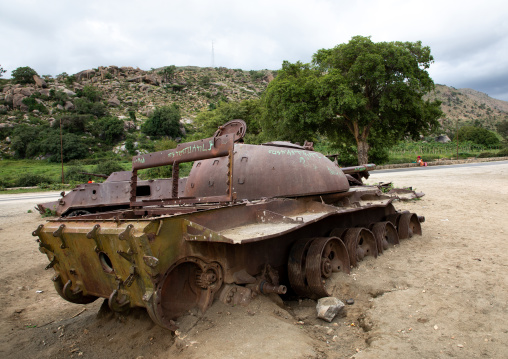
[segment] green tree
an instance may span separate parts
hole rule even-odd
[[[15,152],[15,157],[20,158],[33,158],[41,155],[49,157],[49,161],[54,162],[59,162],[61,153],[60,130],[47,127],[32,127],[22,123],[13,130],[12,148]],[[83,158],[87,156],[88,152],[87,148],[78,136],[72,133],[64,133],[62,137],[63,145],[63,157],[64,161]]]
[[[146,122],[141,127],[142,132],[150,136],[159,137],[168,136],[174,138],[178,137],[182,135],[180,128],[180,121],[181,117],[179,108],[175,103],[170,106],[164,106],[156,109]]]
[[[499,140],[494,133],[484,128],[472,126],[464,126],[459,129],[458,134],[460,141],[470,141],[477,144],[485,146],[494,146],[499,144]]]
[[[38,75],[36,71],[31,68],[27,66],[28,67],[20,67],[12,71],[12,74],[11,74],[13,82],[19,84],[26,84],[35,83],[35,81],[33,78],[34,75]]]
[[[276,78],[269,84],[263,99],[266,110],[263,120],[263,131],[292,140],[311,139],[316,132],[322,133],[337,144],[343,143],[357,145],[358,163],[367,163],[369,150],[373,146],[379,149],[391,146],[404,137],[418,138],[421,133],[428,133],[439,126],[437,119],[442,115],[439,101],[425,101],[422,96],[434,88],[434,84],[427,71],[433,60],[429,47],[422,46],[421,42],[372,42],[370,37],[355,36],[346,44],[341,44],[331,49],[321,49],[314,55],[312,64],[294,63],[284,62]]]
[[[508,143],[508,120],[504,120],[496,124],[496,126],[497,132],[503,137],[504,141],[507,141]]]
[[[168,66],[158,72],[159,75],[163,76],[164,80],[164,82],[168,82],[173,79],[174,75],[176,71],[176,66],[174,65],[170,65],[172,66]]]
[[[0,77],[1,77],[4,75],[2,74],[6,72],[6,69],[5,71],[1,65],[0,66]]]
[[[74,100],[75,109],[74,111],[79,114],[91,114],[98,117],[107,116],[108,112],[107,106],[100,102],[91,102],[87,97],[81,97],[83,98],[78,98]]]
[[[101,90],[96,87],[91,85],[87,85],[81,90],[77,90],[77,96],[80,97],[88,99],[91,102],[98,102],[102,100],[103,94]]]
[[[116,117],[105,117],[99,119],[94,122],[94,128],[90,130],[94,135],[98,137],[102,140],[111,145],[118,141],[122,139],[124,135],[124,122]]]

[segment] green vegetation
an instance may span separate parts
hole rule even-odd
[[[28,84],[35,83],[35,81],[33,78],[34,75],[38,75],[36,71],[31,68],[27,66],[28,67],[20,67],[12,71],[11,77],[13,82],[19,84]]]
[[[486,129],[480,127],[470,126],[464,126],[459,129],[458,134],[460,141],[470,141],[476,144],[484,146],[494,146],[499,145],[499,140],[496,135],[492,132]]]
[[[412,141],[406,141],[398,144],[389,150],[389,161],[386,163],[409,163],[416,162],[416,158],[419,154],[426,162],[439,159],[457,159],[457,142],[451,142],[447,143]],[[500,157],[505,156],[506,150],[502,150],[500,146],[483,146],[470,141],[460,141],[458,150],[459,158],[480,157]]]
[[[496,127],[497,131],[506,143],[507,141],[508,143],[508,120],[504,120],[500,122],[499,122]]]
[[[4,160],[0,162],[0,188],[35,186],[39,186],[39,189],[57,189],[62,188],[61,183],[61,164],[46,161],[32,160]],[[104,161],[96,161],[97,165],[91,164],[85,164],[78,161],[74,161],[64,167],[64,173],[65,182],[73,185],[86,182],[92,176],[80,173],[82,172],[108,175],[115,171],[130,170],[131,166],[131,161],[120,161],[102,160]],[[98,177],[94,177],[95,182],[101,182],[105,179]]]
[[[159,138],[164,136],[168,136],[173,138],[180,137],[182,134],[180,128],[180,118],[181,120],[180,110],[177,105],[173,104],[174,105],[157,108],[149,118],[141,127],[141,131],[147,135]]]
[[[8,71],[4,70],[2,66],[0,64],[0,77],[2,77],[5,72],[6,72]]]
[[[433,60],[429,47],[422,46],[421,42],[388,42],[373,43],[369,37],[354,36],[349,43],[338,45],[332,49],[323,49],[314,54],[312,64],[294,63],[284,62],[276,78],[268,85],[263,101],[266,110],[262,122],[263,129],[280,138],[295,141],[314,137],[316,133],[326,134],[333,143],[356,145],[359,163],[367,163],[369,149],[374,148],[378,150],[394,145],[400,138],[407,136],[416,139],[422,132],[427,134],[438,127],[437,119],[441,116],[440,101],[423,101],[423,96],[435,87],[427,71]]]

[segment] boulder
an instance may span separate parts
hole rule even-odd
[[[38,76],[37,75],[33,75],[33,78],[37,86],[41,88],[47,88],[47,85],[44,79],[42,79]]]
[[[5,96],[4,100],[6,104],[12,105],[13,101],[13,94],[11,93],[7,93]]]
[[[50,89],[46,88],[41,89],[37,90],[43,95],[45,96],[49,96],[50,94]]]
[[[69,96],[76,96],[76,93],[70,90],[63,86],[58,86],[57,89],[60,90]]]
[[[120,100],[115,96],[109,99],[108,100],[108,104],[111,106],[115,107],[119,107],[120,105]]]
[[[268,83],[272,81],[274,78],[273,73],[270,72],[263,77],[263,81],[268,82]]]
[[[64,109],[67,111],[70,111],[75,109],[75,108],[74,104],[70,101],[66,101],[64,105]]]
[[[345,306],[343,302],[338,299],[334,297],[325,297],[319,299],[316,307],[317,313],[317,317],[326,321],[331,322],[335,317]]]
[[[450,138],[446,135],[440,135],[435,138],[436,142],[445,143],[451,142]]]
[[[96,73],[95,70],[91,69],[89,70],[84,70],[74,75],[76,79],[76,81],[87,80],[94,77]]]
[[[125,121],[124,124],[124,130],[127,131],[132,129],[136,129],[136,126],[134,122],[132,121]]]
[[[30,87],[24,87],[22,88],[18,88],[14,89],[14,94],[20,94],[25,96],[26,97],[33,95],[34,89]]]
[[[21,111],[25,111],[29,109],[28,108],[22,101],[27,96],[18,93],[13,96],[13,108],[23,110]]]
[[[143,77],[143,81],[151,85],[157,86],[159,85],[159,81],[157,77],[154,75],[147,75]]]

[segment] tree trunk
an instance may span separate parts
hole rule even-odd
[[[366,140],[367,139],[357,139],[357,149],[358,161],[358,165],[367,164],[368,162],[368,154],[369,146]]]

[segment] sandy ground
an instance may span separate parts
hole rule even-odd
[[[405,358],[504,358],[508,356],[508,228],[508,163],[480,167],[431,169],[426,167],[416,171],[392,173],[373,173],[368,183],[391,180],[398,186],[411,186],[427,194],[421,200],[395,204],[400,209],[407,209],[426,217],[423,236],[404,241],[377,258],[364,260],[350,275],[336,275],[334,294],[342,300],[353,298],[355,303],[347,307],[344,315],[328,323],[315,318],[315,302],[309,300],[283,302],[277,296],[256,298],[248,307],[229,307],[217,301],[205,314],[193,313],[179,320],[180,330],[175,334],[154,325],[144,310],[135,310],[128,316],[116,315],[101,307],[102,299],[87,305],[77,305],[66,302],[57,295],[51,282],[52,270],[44,271],[49,260],[38,251],[32,232],[43,220],[38,213],[27,213],[36,202],[32,200],[18,201],[8,206],[0,201],[0,358],[7,358],[165,358]]]

